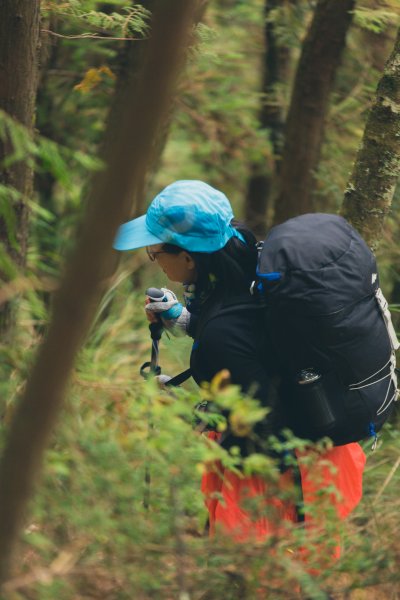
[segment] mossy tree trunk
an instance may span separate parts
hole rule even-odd
[[[319,162],[324,132],[325,120],[329,106],[329,99],[333,88],[335,75],[345,46],[347,32],[351,22],[355,0],[318,0],[311,25],[304,41],[295,79],[286,125],[285,144],[282,158],[280,176],[280,190],[276,201],[274,222],[279,223],[298,214],[312,212],[314,208],[312,194],[314,186],[314,174]]]
[[[368,117],[361,144],[344,198],[342,213],[362,235],[372,249],[375,249],[380,239],[386,215],[389,213],[395,188],[400,175],[400,29],[393,51],[385,66],[383,75],[378,85],[376,97]]]
[[[25,126],[29,130],[33,129],[38,78],[38,61],[40,37],[40,0],[1,0],[0,5],[0,109]],[[15,189],[21,197],[11,205],[11,200],[7,201],[10,205],[5,209],[15,215],[15,224],[10,226],[10,219],[4,218],[4,211],[0,216],[0,242],[9,256],[18,266],[23,267],[25,263],[28,235],[28,210],[26,199],[31,196],[33,187],[33,174],[31,165],[26,160],[19,160],[5,166],[4,159],[12,154],[13,150],[10,139],[0,139],[0,184]],[[0,309],[0,332],[9,327],[11,318],[10,305],[3,305]],[[9,276],[0,271],[0,280],[7,280]]]
[[[13,418],[0,466],[0,583],[8,577],[11,554],[42,459],[44,451],[61,407],[75,357],[90,327],[95,312],[108,281],[116,266],[117,254],[111,247],[118,226],[129,218],[138,187],[153,158],[155,142],[169,108],[173,86],[178,72],[182,66],[192,35],[192,28],[199,0],[158,0],[152,17],[151,40],[147,47],[144,65],[139,78],[129,85],[124,104],[116,100],[120,107],[119,120],[110,119],[109,127],[114,130],[106,136],[108,143],[101,153],[107,167],[94,175],[79,239],[53,302],[53,314],[46,337],[38,353],[37,359]]]

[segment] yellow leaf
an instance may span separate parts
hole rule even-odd
[[[216,374],[213,378],[211,382],[210,389],[213,394],[217,394],[220,391],[224,389],[229,385],[231,380],[231,376],[229,370],[223,369]]]
[[[104,80],[104,75],[111,78],[111,79],[115,79],[115,76],[112,72],[107,66],[104,65],[98,68],[91,68],[86,72],[82,81],[78,84],[74,86],[75,90],[85,94],[88,93],[100,83]]]
[[[101,68],[100,66],[99,72],[103,73],[108,76],[115,81],[116,77],[109,67],[105,65],[104,64]]]

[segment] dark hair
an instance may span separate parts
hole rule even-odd
[[[243,292],[249,289],[251,283],[255,278],[258,252],[256,246],[257,241],[254,234],[244,225],[234,220],[230,223],[244,237],[245,243],[237,237],[232,237],[223,248],[215,252],[210,253],[190,252],[195,262],[197,271],[196,292],[197,298],[208,298],[214,291],[231,294]],[[170,244],[163,244],[163,251],[174,254],[181,252],[183,248]]]

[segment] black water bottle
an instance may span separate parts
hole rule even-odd
[[[336,419],[332,409],[331,404],[324,388],[321,374],[317,373],[313,368],[301,370],[297,378],[298,391],[307,417],[312,428],[317,430],[324,431],[331,429],[336,424]]]

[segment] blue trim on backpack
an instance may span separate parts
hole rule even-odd
[[[372,452],[373,451],[377,448],[378,439],[378,436],[376,431],[375,426],[373,422],[370,422],[369,425],[369,435],[374,438],[373,444],[371,448]]]
[[[282,275],[280,272],[261,273],[257,271],[256,273],[259,278],[265,279],[268,281],[276,281],[281,279]]]
[[[192,351],[196,350],[199,346],[199,341],[197,340],[196,339],[193,343],[192,347]]]

